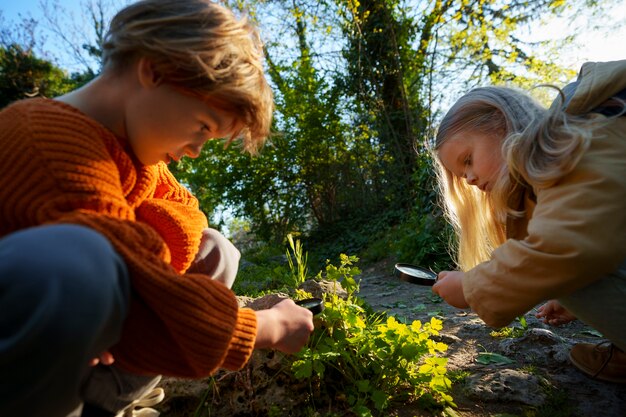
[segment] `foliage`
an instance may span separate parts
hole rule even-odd
[[[312,401],[329,401],[336,406],[345,406],[358,416],[369,416],[383,412],[396,400],[409,401],[427,398],[435,405],[453,404],[452,399],[447,393],[451,383],[446,374],[446,359],[437,355],[447,349],[447,345],[432,340],[430,336],[435,336],[442,327],[441,321],[435,318],[423,324],[419,320],[407,325],[391,317],[367,314],[356,294],[359,288],[354,275],[361,272],[352,264],[358,260],[353,256],[341,255],[340,267],[327,264],[325,278],[331,280],[340,280],[348,294],[347,300],[342,299],[335,294],[326,294],[325,299],[325,308],[319,317],[316,329],[312,335],[308,346],[297,354],[291,368],[297,378],[310,380],[312,391],[320,393]]]
[[[275,244],[282,244],[288,232],[306,227],[307,219],[304,210],[305,204],[298,190],[301,186],[292,155],[288,150],[289,142],[277,134],[260,155],[255,157],[242,153],[236,144],[225,149],[223,141],[210,141],[204,146],[199,159],[192,161],[184,159],[170,167],[180,181],[187,185],[200,200],[201,206],[209,218],[213,218],[227,207],[231,216],[251,219],[251,231],[258,239]]]
[[[469,376],[471,376],[471,372],[466,370],[461,369],[457,369],[448,372],[448,376],[452,383],[453,384],[460,384],[464,383]]]
[[[89,69],[84,72],[75,72],[68,75],[67,71],[56,65],[50,57],[50,52],[43,49],[45,38],[39,35],[39,22],[32,18],[23,18],[17,23],[9,23],[5,22],[0,12],[0,108],[16,100],[34,97],[46,97],[51,98],[64,94],[81,86],[95,77],[96,73]],[[56,30],[61,34],[68,34],[67,25],[60,24]],[[53,12],[58,18],[60,8],[48,12],[50,16]]]
[[[399,223],[374,236],[370,243],[362,253],[362,257],[369,262],[373,262],[389,258],[402,262],[426,266],[436,270],[446,270],[454,267],[449,253],[450,241],[453,237],[451,228],[444,222],[439,210],[429,213],[422,213],[420,209],[416,208],[407,213]]]
[[[351,1],[325,0],[240,0],[228,2],[231,7],[246,10],[259,24],[266,43],[267,69],[275,94],[274,133],[258,158],[243,155],[233,146],[224,151],[222,142],[210,143],[197,161],[184,161],[173,168],[177,176],[196,193],[210,219],[227,209],[230,215],[248,219],[257,238],[281,245],[288,233],[296,233],[324,258],[335,258],[339,252],[357,253],[368,247],[368,256],[375,260],[389,252],[406,261],[446,264],[449,231],[441,218],[434,192],[432,166],[426,148],[441,107],[455,93],[480,83],[505,83],[527,87],[534,83],[549,81],[557,84],[574,75],[537,52],[553,46],[543,42],[526,42],[518,32],[531,22],[584,3],[552,0],[512,1],[504,7],[496,0],[473,2],[454,0],[415,3],[402,0]],[[584,6],[593,7],[598,2],[591,0]]]
[[[377,176],[369,172],[376,165],[377,153],[370,141],[371,137],[365,126],[355,126],[344,116],[345,94],[332,77],[325,77],[313,64],[315,60],[309,37],[309,23],[302,11],[296,5],[283,11],[294,21],[293,34],[298,56],[273,56],[274,48],[266,48],[269,75],[275,87],[276,105],[274,133],[260,155],[255,158],[238,154],[236,149],[222,150],[220,144],[212,144],[197,162],[176,166],[177,175],[202,197],[205,210],[211,214],[224,204],[238,216],[244,216],[252,220],[258,238],[280,243],[289,232],[308,232],[317,228],[330,226],[355,215],[355,207],[361,212],[369,213],[375,203],[368,182]]]
[[[236,279],[233,285],[233,290],[236,294],[250,296],[260,296],[271,292],[284,291],[293,287],[294,278],[284,254],[282,247],[270,245],[263,245],[242,252],[242,262]]]
[[[251,265],[241,269],[237,275],[237,279],[233,285],[233,290],[236,294],[254,297],[259,296],[273,292],[282,291],[288,288],[291,281],[291,274],[286,266],[279,264],[262,264],[260,265]]]
[[[308,247],[314,248],[310,255],[312,265],[322,268],[326,259],[334,261],[338,260],[340,252],[346,252],[363,254],[366,261],[375,261],[393,254],[390,243],[387,239],[389,229],[403,221],[406,211],[402,209],[391,209],[380,212],[377,216],[358,216],[318,228],[302,238]],[[381,249],[369,249],[375,244]],[[378,251],[379,256],[374,252]]]
[[[416,67],[416,54],[410,45],[421,28],[417,19],[399,0],[364,0],[357,2],[336,2],[343,19],[342,24],[343,32],[347,40],[347,46],[344,50],[347,70],[343,81],[349,94],[355,97],[355,112],[358,123],[366,125],[373,133],[372,139],[378,148],[379,156],[375,161],[377,175],[373,179],[371,198],[381,201],[387,201],[387,206],[408,207],[415,197],[414,172],[425,168],[418,159],[418,151],[427,136],[427,113],[424,108],[421,87],[423,80],[421,69]]]
[[[22,46],[15,44],[0,47],[0,108],[16,100],[34,97],[54,97],[69,91],[74,87],[74,83],[66,75],[63,71],[47,61],[36,57],[31,50],[25,50]]]
[[[343,251],[358,253],[365,262],[374,262],[384,259],[392,258],[396,261],[428,266],[438,270],[449,269],[454,266],[449,253],[450,244],[453,237],[452,228],[445,222],[438,204],[434,181],[434,175],[430,169],[416,171],[414,181],[417,190],[416,197],[409,209],[398,208],[385,210],[368,219],[356,217],[328,227],[320,228],[304,239],[309,247],[314,247],[315,251],[311,253],[312,261],[317,264],[319,259],[336,259],[338,254]],[[418,160],[424,160],[426,164],[430,164],[429,156],[423,153],[418,156]]]

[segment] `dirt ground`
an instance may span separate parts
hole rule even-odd
[[[577,321],[556,328],[542,324],[530,311],[525,317],[527,325],[517,322],[513,324],[519,330],[506,337],[495,337],[492,332],[474,313],[450,307],[432,292],[431,288],[407,283],[394,276],[394,262],[384,261],[363,268],[359,295],[376,311],[385,311],[401,319],[427,321],[434,316],[443,321],[443,329],[438,339],[448,345],[447,353],[449,375],[454,382],[451,394],[458,407],[445,415],[467,417],[626,417],[626,386],[596,381],[579,372],[569,363],[568,354],[571,347],[577,342],[597,343],[603,340],[597,332]],[[209,389],[206,381],[184,381],[165,378],[162,385],[166,392],[166,400],[158,408],[162,417],[223,416],[298,416],[303,413],[297,407],[281,412],[281,404],[287,404],[302,393],[292,383],[273,377],[278,373],[272,364],[280,364],[280,359],[271,351],[256,353],[246,368],[238,373],[217,374],[216,379],[222,381],[218,396],[215,388]],[[409,404],[399,404],[385,411],[385,417],[428,417],[443,416],[440,412],[434,414]],[[194,412],[202,403],[207,413]]]
[[[394,263],[386,261],[365,268],[362,275],[360,295],[377,311],[383,310],[407,319],[425,321],[435,316],[443,320],[442,341],[450,346],[445,356],[449,359],[448,370],[458,377],[452,394],[457,406],[456,413],[461,417],[529,416],[626,417],[626,386],[596,381],[579,372],[569,363],[568,352],[572,345],[579,342],[597,343],[603,340],[597,332],[578,321],[558,327],[546,326],[530,312],[525,316],[527,327],[523,328],[518,322],[512,325],[521,328],[518,337],[493,337],[492,332],[474,313],[449,306],[431,292],[431,288],[407,283],[394,276]],[[419,410],[399,408],[396,412],[398,416],[421,416]]]

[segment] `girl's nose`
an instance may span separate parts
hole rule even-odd
[[[465,175],[467,183],[470,185],[476,185],[477,183],[477,177],[471,172],[466,172],[466,175]]]

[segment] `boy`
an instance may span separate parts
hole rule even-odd
[[[197,157],[205,141],[215,138],[242,138],[244,149],[256,152],[269,132],[273,99],[261,66],[262,48],[255,29],[223,7],[203,0],[145,0],[126,7],[115,16],[103,44],[103,73],[81,89],[55,99],[31,99],[12,104],[0,113],[0,211],[2,218],[0,225],[0,372],[9,383],[0,390],[0,415],[64,416],[81,405],[81,381],[89,372],[89,362],[98,357],[107,365],[114,359],[118,367],[129,375],[196,377],[208,376],[218,368],[239,369],[246,363],[253,349],[269,347],[296,353],[306,342],[313,327],[311,312],[287,300],[266,311],[239,309],[234,295],[226,286],[205,274],[214,264],[203,270],[203,261],[195,262],[207,224],[195,198],[177,182],[165,165],[184,156]],[[235,260],[225,262],[232,270]],[[224,243],[224,253],[233,253]]]

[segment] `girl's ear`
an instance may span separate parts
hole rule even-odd
[[[154,69],[154,64],[150,60],[145,57],[140,57],[137,63],[137,73],[138,79],[141,85],[148,88],[158,87],[161,84],[162,78],[160,74]]]

